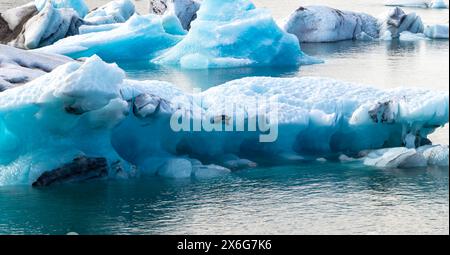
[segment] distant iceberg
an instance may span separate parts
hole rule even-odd
[[[85,21],[90,25],[113,24],[114,23],[122,23],[128,20],[135,12],[135,6],[131,0],[114,0],[100,7],[95,9],[90,12],[84,17],[84,21]]]
[[[430,0],[426,1],[422,0],[390,0],[385,2],[385,5],[388,6],[408,7],[413,8],[427,8],[440,9],[444,9],[448,8],[448,6],[444,0]]]
[[[72,61],[22,86],[6,90],[0,95],[0,185],[24,184],[47,185],[52,183],[87,179],[96,177],[127,178],[143,175],[158,175],[170,178],[205,178],[222,175],[236,169],[256,166],[259,157],[278,162],[299,162],[316,158],[332,158],[344,153],[350,157],[357,156],[361,151],[404,146],[418,148],[429,145],[428,135],[449,121],[449,93],[423,89],[399,88],[384,91],[324,78],[296,78],[288,79],[261,77],[236,80],[200,93],[188,94],[166,82],[127,80],[123,71],[114,64],[107,64],[94,55],[83,63]],[[233,127],[235,123],[232,119],[243,118],[249,123],[261,107],[252,103],[260,96],[277,103],[278,115],[271,125],[277,124],[279,135],[276,142],[261,144],[258,139],[263,133],[249,130],[244,132],[177,132],[170,124],[175,113],[182,113],[193,121],[198,118],[195,112],[205,113],[201,118],[216,124]],[[448,158],[448,150],[437,157],[426,156],[427,162]],[[425,148],[422,154],[430,155],[443,152]],[[202,105],[197,102],[198,96],[203,99]],[[230,110],[228,103],[237,107]]]
[[[0,28],[2,32],[0,35],[0,43],[6,44],[20,48],[27,49],[33,49],[49,45],[61,39],[69,36],[78,34],[78,29],[84,22],[73,9],[67,8],[58,9],[48,3],[38,12],[34,4],[29,4],[8,10],[0,15]]]
[[[290,15],[283,26],[286,31],[297,36],[300,42],[312,43],[329,42],[333,42],[345,40],[390,40],[395,39],[411,41],[429,38],[432,39],[441,39],[448,38],[448,31],[444,29],[449,25],[434,25],[426,26],[423,22],[420,16],[413,12],[408,14],[402,9],[398,7],[393,8],[378,18],[372,16],[367,14],[340,10],[325,6],[307,6],[305,7],[300,7]]]
[[[182,38],[181,36],[169,34],[164,27],[161,19],[155,15],[142,16],[135,14],[127,22],[114,25],[93,26],[100,30],[93,32],[86,31],[82,34],[61,40],[50,46],[35,50],[39,52],[60,54],[75,58],[89,57],[95,55],[100,56],[103,60],[113,62],[127,60],[151,59],[159,52],[173,46],[179,42]]]
[[[196,69],[217,68],[246,66],[293,65],[313,63],[318,62],[307,56],[301,51],[296,37],[280,29],[268,10],[256,8],[254,4],[247,0],[204,0],[197,14],[197,18],[191,23],[191,28],[185,38],[178,44],[153,61],[158,64],[179,66],[188,69]]]
[[[346,40],[353,40],[367,38],[376,39],[379,35],[378,20],[370,15],[363,13],[359,13],[347,11],[343,11],[325,6],[309,6],[305,7],[301,7],[291,14],[283,28],[288,32],[297,36],[300,42],[332,42]]]
[[[49,3],[55,8],[59,8],[57,9],[64,8],[68,8],[72,9],[76,11],[80,18],[83,18],[89,11],[89,9],[84,0],[35,0],[34,2],[37,9],[40,11],[44,9],[46,4]]]

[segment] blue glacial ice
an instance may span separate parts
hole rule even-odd
[[[429,25],[425,27],[424,32],[425,36],[429,37],[427,38],[440,39],[449,39],[449,24],[437,24],[433,25]]]
[[[128,20],[135,12],[135,6],[131,0],[114,0],[88,13],[84,18],[84,19],[88,24],[93,25],[109,24],[118,23],[122,23]]]
[[[81,18],[86,17],[85,16],[89,11],[89,9],[84,0],[35,0],[34,2],[36,6],[36,8],[40,11],[44,9],[46,4],[49,2],[55,8],[61,9],[62,8],[69,8],[75,10],[79,16]]]
[[[181,42],[153,61],[158,64],[178,66],[188,69],[199,69],[233,67],[247,66],[290,65],[317,63],[317,61],[305,55],[300,49],[299,43],[296,37],[283,31],[276,23],[268,10],[255,7],[251,1],[245,0],[204,0],[197,14],[197,18],[192,22],[189,32]]]
[[[165,29],[161,18],[155,15],[142,16],[135,14],[129,20],[124,23],[95,26],[97,30],[95,32],[88,29],[82,29],[83,34],[78,35],[63,39],[50,46],[37,49],[38,52],[62,54],[74,58],[89,57],[95,55],[100,56],[103,60],[113,62],[127,60],[150,59],[156,56],[159,52],[175,45],[182,39],[182,36],[168,33]]]
[[[437,128],[449,122],[449,93],[416,88],[380,90],[324,78],[292,78],[288,79],[261,77],[236,80],[200,93],[187,94],[168,82],[127,80],[123,71],[114,64],[107,64],[95,56],[82,62],[72,61],[24,85],[1,92],[0,101],[0,185],[31,184],[46,172],[71,163],[89,162],[91,158],[95,162],[107,162],[108,174],[111,178],[127,178],[143,175],[157,175],[170,178],[205,178],[222,175],[243,167],[255,167],[260,157],[277,162],[298,162],[319,158],[332,159],[342,154],[356,158],[362,151],[405,146],[420,152],[430,165],[448,165],[448,148],[442,147],[430,148],[427,136]],[[265,113],[275,105],[278,113],[269,123],[278,131],[278,139],[272,143],[262,143],[258,140],[267,133],[250,130],[243,132],[208,132],[202,129],[198,132],[177,132],[170,124],[173,116],[183,116],[194,122],[199,120],[238,129],[236,120],[241,118],[248,124],[255,120],[257,112]],[[265,106],[255,103],[259,95],[269,102]],[[381,152],[376,152],[369,157],[374,158]],[[236,106],[230,110],[229,104]]]

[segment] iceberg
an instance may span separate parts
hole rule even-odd
[[[439,127],[448,123],[449,111],[448,93],[422,89],[404,88],[381,90],[324,78],[280,78],[258,77],[235,80],[203,92],[185,93],[170,83],[157,81],[136,81],[126,79],[125,74],[116,64],[107,64],[94,55],[83,62],[72,61],[24,85],[3,91],[0,98],[0,185],[33,184],[43,186],[61,182],[97,178],[131,178],[143,175],[155,175],[171,178],[208,178],[230,173],[230,168],[237,169],[256,166],[259,158],[270,159],[274,162],[297,162],[320,158],[328,159],[344,153],[351,157],[357,155],[362,151],[405,146],[420,152],[430,165],[438,165],[448,159],[448,152],[437,147],[422,147],[430,144],[426,137]],[[176,130],[172,124],[173,117],[184,116],[193,124],[200,119],[216,126],[238,127],[237,119],[242,118],[248,124],[255,120],[257,112],[270,114],[267,110],[275,105],[277,110],[276,119],[270,119],[270,125],[276,125],[279,135],[273,143],[263,143],[258,139],[267,132],[247,129],[241,132],[222,132],[204,129]],[[256,103],[258,97],[263,97],[269,103],[262,105]],[[401,154],[409,149],[400,149]]]
[[[58,66],[66,63],[72,61],[70,58],[63,56],[48,54],[31,53],[20,49],[4,45],[0,45],[0,92],[18,86],[25,84],[36,78],[52,71]]]
[[[413,8],[424,8],[443,9],[448,8],[448,6],[444,0],[425,1],[421,0],[393,0],[395,1],[389,0],[391,1],[386,1],[385,5],[388,6],[406,7]]]
[[[179,20],[184,30],[189,30],[191,26],[191,22],[197,18],[197,13],[200,7],[200,2],[193,0],[149,0],[149,13],[160,15],[171,14],[175,15]]]
[[[378,38],[379,34],[378,20],[370,15],[363,13],[358,13],[347,11],[343,11],[325,6],[308,6],[306,7],[300,7],[290,15],[284,26],[285,30],[290,33],[296,35],[300,42],[332,42],[346,40],[353,40],[363,38]]]
[[[79,58],[97,55],[106,61],[114,62],[118,61],[142,59],[150,59],[154,57],[161,51],[171,47],[179,42],[182,38],[182,36],[167,33],[160,18],[155,15],[142,16],[135,14],[127,22],[116,25],[103,25],[98,32],[88,32],[86,31],[82,34],[61,40],[52,45],[35,50],[38,52],[59,54],[68,56],[72,58]]]
[[[440,145],[434,146],[428,145],[417,148],[408,148],[402,147],[377,150],[369,153],[364,159],[364,165],[386,168],[412,168],[432,166],[441,167],[449,167],[449,147]]]
[[[434,25],[429,25],[425,27],[424,32],[425,36],[429,38],[436,39],[449,39],[449,25],[447,24],[442,25],[438,24]]]
[[[40,11],[44,9],[47,3],[50,3],[54,8],[63,9],[61,8],[69,9],[73,9],[77,13],[79,17],[83,18],[89,11],[89,9],[84,0],[35,0],[34,3],[37,9]]]
[[[317,63],[317,62],[304,54],[300,49],[299,43],[296,37],[280,29],[272,17],[269,11],[255,7],[253,3],[247,0],[204,0],[197,14],[197,18],[191,24],[191,28],[185,38],[179,43],[152,61],[158,64],[178,66],[188,69],[199,69],[232,67],[277,65],[282,66]]]
[[[100,7],[95,9],[87,14],[83,19],[90,25],[97,25],[118,23],[122,23],[128,20],[135,12],[135,6],[131,0],[114,0]]]
[[[402,32],[409,32],[415,34],[419,33],[423,33],[424,29],[424,25],[420,17],[416,13],[412,13],[406,14],[401,8],[395,7],[386,14],[384,19],[382,19],[381,25],[381,34],[386,34],[387,31],[392,38],[399,38]]]
[[[34,6],[30,5],[21,6],[7,11],[3,14],[1,14],[0,25],[2,32],[0,36],[0,42],[23,49],[33,49],[45,46],[50,45],[59,40],[66,37],[78,34],[78,28],[84,23],[73,9],[56,9],[48,2],[38,14]]]
[[[448,9],[448,6],[444,0],[435,0],[431,3],[430,7],[436,9]]]
[[[385,4],[386,6],[401,7],[420,8],[428,8],[430,3],[430,1],[416,0],[389,0],[391,1],[386,1]]]

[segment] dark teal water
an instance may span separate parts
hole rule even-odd
[[[156,178],[146,178],[133,180],[96,182],[72,185],[57,186],[46,189],[34,189],[30,187],[0,187],[0,234],[64,234],[71,232],[84,234],[277,234],[449,234],[449,169],[383,170],[364,167],[329,163],[314,163],[314,164],[255,169],[234,173],[226,177],[201,181],[195,180],[172,180]]]

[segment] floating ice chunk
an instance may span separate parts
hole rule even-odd
[[[204,166],[195,163],[189,156],[217,165],[225,163],[250,166],[251,162],[232,155],[246,155],[256,163],[258,158],[274,158],[286,152],[293,158],[326,158],[344,153],[351,156],[356,155],[361,151],[410,145],[420,146],[424,144],[423,140],[437,128],[448,123],[449,112],[448,93],[415,88],[380,90],[324,78],[296,78],[286,79],[262,77],[247,78],[230,82],[197,94],[186,94],[167,82],[126,80],[124,72],[114,64],[107,64],[97,57],[90,57],[83,63],[72,61],[22,86],[3,91],[0,97],[0,185],[21,184],[32,184],[45,172],[58,169],[80,157],[106,159],[109,177],[136,176],[135,172],[151,173],[172,178],[186,178],[192,176],[210,176],[227,171],[214,165]],[[263,143],[259,141],[261,131],[225,132],[208,132],[207,130],[176,132],[171,124],[172,117],[182,112],[190,123],[199,120],[213,120],[236,130],[236,123],[230,119],[241,119],[247,124],[254,120],[259,110],[267,114],[272,106],[277,106],[277,119],[271,120],[279,135],[274,143]],[[420,165],[443,164],[448,160],[448,150],[428,147],[375,152],[367,159],[370,164],[385,167],[407,167]],[[267,108],[255,103],[261,96],[268,100]],[[195,99],[199,96],[204,100],[201,104]],[[197,116],[196,111],[205,114]],[[235,106],[231,111],[230,104]]]
[[[400,34],[399,40],[402,41],[414,41],[427,40],[431,40],[423,34],[421,33],[413,33],[406,31]]]
[[[385,1],[385,5],[388,6],[409,7],[418,8],[429,8],[430,5],[430,1],[418,0],[388,0],[390,1]]]
[[[300,42],[330,42],[346,40],[361,39],[367,40],[369,38],[373,39],[378,38],[378,23],[377,19],[367,14],[343,11],[325,6],[309,6],[298,8],[295,12],[291,14],[283,28],[288,32],[296,35]]]
[[[32,49],[52,44],[62,38],[73,35],[78,34],[78,28],[82,25],[83,21],[78,16],[72,9],[56,9],[50,4],[46,4],[42,11],[38,13],[35,7],[31,5],[27,5],[10,10],[0,16],[0,28],[2,32],[0,35],[0,42],[21,48]]]
[[[380,24],[381,34],[387,35],[387,31],[392,38],[399,38],[403,32],[409,32],[415,34],[419,33],[423,33],[424,29],[424,25],[420,17],[416,13],[412,13],[406,14],[400,7],[396,7],[388,11],[381,19]]]
[[[76,11],[79,17],[83,18],[89,11],[89,9],[84,0],[35,0],[34,2],[36,7],[39,11],[43,10],[48,2],[50,2],[53,7],[59,9],[64,8],[68,8],[72,9]]]
[[[114,0],[90,12],[85,16],[84,20],[90,24],[98,25],[103,24],[122,23],[128,20],[135,12],[135,7],[131,0]]]
[[[232,170],[237,170],[249,168],[253,168],[257,167],[257,163],[254,162],[247,159],[242,159],[232,154],[227,154],[222,156],[218,159],[224,167],[225,167]]]
[[[434,39],[448,39],[449,37],[449,25],[447,24],[442,25],[436,24],[438,25],[429,25],[425,27],[424,33],[426,37]]]
[[[190,31],[181,42],[153,61],[157,64],[174,65],[189,69],[196,69],[258,65],[296,65],[302,62],[310,61],[300,49],[298,41],[294,36],[285,32],[279,28],[267,10],[257,8],[248,0],[207,0],[202,2],[200,9],[197,13],[197,18],[191,25]]]
[[[10,46],[0,45],[0,92],[18,86],[22,85],[38,77],[50,72],[58,66],[73,60],[64,56],[49,54],[34,53],[11,47]]]
[[[189,30],[191,26],[191,22],[196,19],[197,15],[196,14],[200,7],[200,2],[193,0],[149,0],[149,12],[159,15],[169,14],[169,15],[173,14],[178,18],[184,30]]]
[[[192,163],[187,159],[177,158],[175,159],[171,159],[167,161],[164,165],[159,168],[157,174],[160,176],[168,178],[176,178],[174,179],[183,178],[190,178],[192,174]]]
[[[364,165],[389,168],[409,168],[433,166],[439,166],[444,167],[449,165],[449,151],[448,146],[437,145],[439,146],[424,146],[416,149],[412,148],[410,149],[402,147],[377,150],[370,153],[368,155],[364,160]]]
[[[208,178],[214,178],[226,175],[231,173],[231,170],[228,169],[224,167],[212,164],[210,165],[203,165],[200,161],[196,160],[191,160],[193,168],[193,175],[194,177],[199,179]]]
[[[428,165],[433,166],[443,166],[441,167],[449,166],[449,146],[437,145],[435,146],[429,145],[427,146],[420,147],[416,150],[420,153],[428,160]]]
[[[444,0],[434,0],[433,2],[432,0],[430,7],[436,9],[448,9],[448,6]]]
[[[39,49],[38,52],[45,52],[61,54],[74,58],[88,57],[96,54],[106,61],[114,61],[144,59],[151,59],[157,53],[174,45],[182,39],[182,37],[167,33],[164,28],[160,18],[154,15],[143,16],[133,15],[127,22],[120,24],[120,26],[114,26],[113,29],[99,32],[95,32],[74,36],[61,40],[50,46]]]

